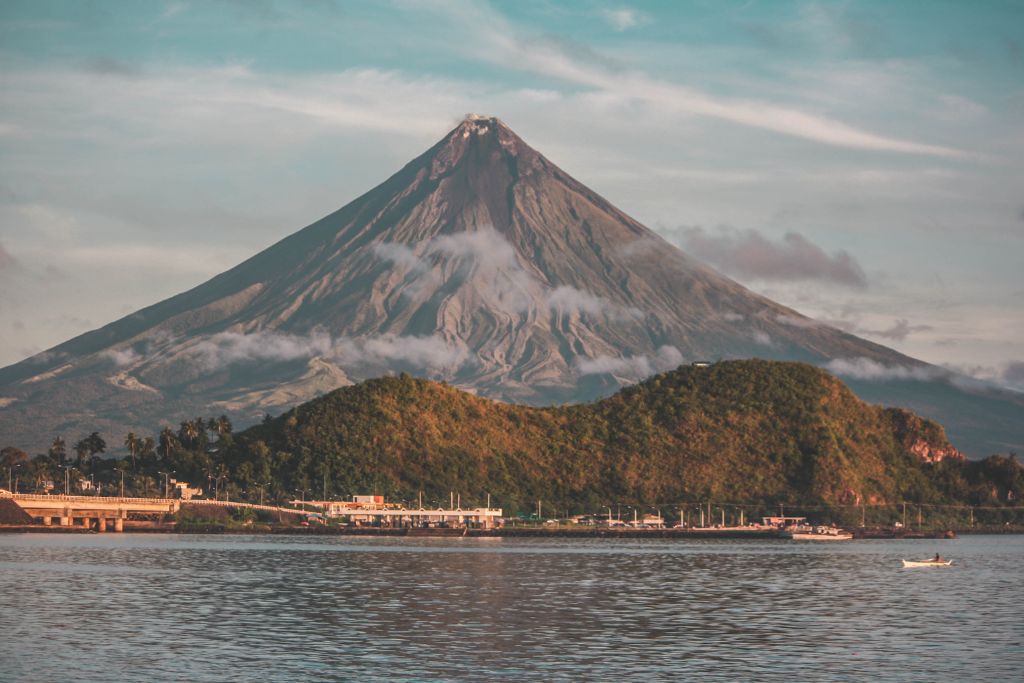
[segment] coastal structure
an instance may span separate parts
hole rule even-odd
[[[104,532],[110,527],[116,532],[124,531],[124,522],[132,514],[175,514],[184,502],[178,498],[141,498],[119,497],[12,494],[4,490],[0,497],[13,499],[26,513],[46,526],[58,525],[67,527],[78,526]],[[272,512],[303,515],[303,510],[236,502],[209,500],[190,500],[187,504],[223,507],[241,507]]]
[[[491,529],[501,525],[502,519],[502,509],[487,507],[463,508],[454,506],[447,508],[408,508],[401,504],[386,502],[383,496],[357,495],[350,501],[289,501],[294,505],[314,507],[328,518],[341,519],[357,525],[400,527],[436,527],[441,526],[482,528]]]

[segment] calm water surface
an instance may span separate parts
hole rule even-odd
[[[0,681],[174,681],[437,680],[966,681],[1024,680],[1024,536],[973,536],[951,541],[859,541],[835,544],[801,544],[783,541],[729,541],[317,538],[250,536],[0,535]],[[949,569],[902,569],[899,559],[927,557],[938,550],[956,561]]]

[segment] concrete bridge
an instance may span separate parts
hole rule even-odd
[[[114,531],[123,531],[125,519],[131,514],[172,514],[177,512],[182,504],[239,508],[298,515],[308,514],[308,511],[280,507],[228,501],[86,496],[12,494],[4,491],[0,497],[11,498],[28,514],[48,526],[56,522],[62,526],[81,526],[105,532],[110,524]]]

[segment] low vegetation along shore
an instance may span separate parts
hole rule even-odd
[[[681,367],[591,404],[535,408],[489,401],[440,383],[400,376],[373,380],[333,392],[236,434],[226,418],[189,420],[149,438],[126,434],[114,458],[101,434],[87,434],[70,449],[58,438],[49,453],[33,456],[5,447],[3,464],[19,492],[37,492],[49,480],[57,492],[84,488],[112,495],[165,496],[172,479],[203,490],[203,496],[280,503],[301,498],[346,499],[357,493],[377,493],[392,501],[436,507],[458,492],[465,507],[484,506],[487,497],[509,517],[535,512],[540,501],[544,518],[601,512],[614,505],[681,519],[691,506],[712,504],[711,517],[732,525],[741,513],[749,520],[782,511],[848,527],[891,528],[896,521],[925,529],[1011,528],[1024,522],[1018,502],[1024,490],[1024,471],[1012,453],[976,461],[965,459],[947,439],[940,425],[903,410],[873,406],[860,401],[834,376],[806,364],[731,360],[706,367]]]

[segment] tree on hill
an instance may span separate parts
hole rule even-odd
[[[207,424],[221,437],[232,432],[233,426],[229,418],[225,415],[222,415],[216,418],[210,418]]]
[[[0,467],[15,467],[27,463],[30,458],[28,453],[14,446],[7,446],[0,450]]]
[[[194,448],[196,442],[199,436],[200,431],[196,421],[190,420],[181,422],[178,432],[178,438],[181,443],[186,445],[190,448]]]
[[[159,448],[165,461],[169,461],[170,457],[174,450],[179,444],[177,437],[171,427],[164,427],[159,434]]]
[[[132,469],[136,470],[136,455],[140,445],[140,441],[133,432],[129,432],[125,437],[124,444],[128,449],[131,457]]]
[[[156,457],[156,444],[153,437],[146,436],[140,441],[138,447],[138,456],[143,465],[150,460]]]
[[[61,436],[55,437],[48,451],[48,453],[55,463],[63,466],[66,458],[66,445],[65,440]]]
[[[106,448],[106,443],[99,433],[94,431],[89,435],[80,440],[75,444],[74,449],[77,455],[79,468],[89,469],[92,463],[92,459],[97,455],[105,452]]]

